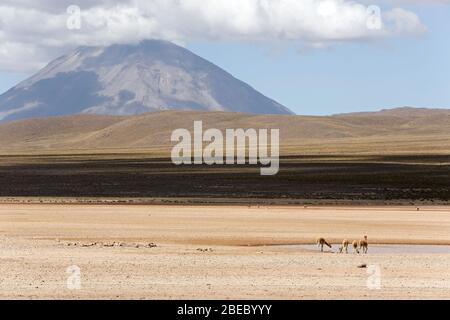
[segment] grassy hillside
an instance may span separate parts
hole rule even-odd
[[[171,111],[124,117],[112,116],[84,115],[26,120],[0,124],[0,152],[4,154],[17,153],[64,153],[141,152],[168,157],[171,147],[170,137],[173,130],[180,128],[192,129],[194,121],[202,119],[205,128],[217,128],[223,130],[230,128],[280,128],[281,149],[283,155],[304,154],[396,154],[400,153],[423,154],[450,153],[450,110],[442,110],[402,108],[374,113],[360,113],[322,117],[306,116],[274,116],[228,113],[214,113],[183,111]]]

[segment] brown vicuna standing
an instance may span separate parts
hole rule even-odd
[[[329,246],[327,247],[332,248],[332,246],[323,238],[319,238],[317,239],[317,243],[318,247],[322,250],[320,251],[323,252],[323,249],[324,245]]]
[[[339,250],[340,253],[343,253],[345,249],[345,253],[348,254],[348,250],[349,242],[348,240],[343,240],[342,244]]]
[[[353,248],[353,252],[358,254],[360,253],[358,249],[358,241],[355,240],[355,242],[354,240],[352,244]]]
[[[368,250],[368,237],[366,236],[364,236],[364,240],[360,240],[359,242],[359,246],[363,253],[366,254],[367,254]]]

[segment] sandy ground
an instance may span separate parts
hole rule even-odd
[[[336,244],[344,239],[358,239],[367,233],[371,244],[429,244],[450,245],[450,207],[408,208],[404,207],[336,208],[276,207],[164,206],[12,205],[2,204],[0,208],[0,298],[119,299],[123,298],[140,299],[358,299],[438,298],[450,299],[450,254],[412,253],[390,253],[362,255],[329,253],[293,249],[278,244],[312,244],[319,235]],[[378,278],[382,284],[380,289],[369,288],[368,284],[377,284]],[[77,278],[81,282],[79,289],[71,290],[67,280],[77,288]],[[365,269],[357,268],[364,263],[370,268]]]

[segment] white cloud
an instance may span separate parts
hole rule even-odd
[[[413,13],[400,8],[396,8],[389,12],[385,14],[386,21],[390,22],[392,26],[392,31],[395,33],[403,33],[408,32],[411,30],[420,30],[423,28],[421,23],[418,17]]]
[[[299,41],[299,46],[326,47],[336,42],[361,41],[395,36],[416,35],[423,33],[425,28],[415,13],[401,9],[395,9],[382,13],[383,22],[380,29],[367,28],[368,17],[367,7],[354,1],[338,0],[144,0],[111,1],[105,0],[51,1],[47,0],[2,0],[0,7],[0,70],[25,71],[34,70],[61,52],[80,45],[92,45],[135,42],[145,39],[157,38],[180,42],[195,40],[228,41]],[[81,9],[82,24],[80,30],[70,30],[66,27],[68,16],[66,10],[69,5],[78,5]]]

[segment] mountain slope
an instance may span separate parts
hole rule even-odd
[[[261,114],[293,114],[289,109],[266,97],[249,86],[218,67],[187,50],[169,42],[150,40],[134,45],[115,45],[107,47],[81,47],[70,53],[55,60],[35,75],[0,96],[0,121],[6,121],[27,118],[89,113],[112,115],[130,115],[163,110],[182,109],[212,111],[243,112]]]
[[[16,121],[0,124],[0,151],[7,153],[12,150],[63,150],[67,152],[79,150],[161,148],[168,152],[173,144],[170,140],[172,131],[179,128],[192,130],[194,121],[202,120],[205,128],[216,128],[222,130],[229,128],[279,128],[282,148],[290,153],[301,154],[307,152],[309,147],[314,146],[314,152],[328,153],[333,152],[338,153],[351,151],[364,153],[377,152],[450,152],[450,110],[434,110],[406,115],[398,109],[387,112],[319,117],[272,115],[257,115],[236,113],[214,112],[169,111],[130,116],[81,115]]]

